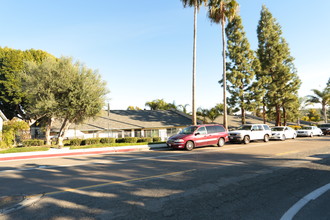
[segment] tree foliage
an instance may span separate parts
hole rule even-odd
[[[233,20],[229,22],[226,28],[227,44],[227,57],[229,58],[226,64],[227,66],[227,78],[229,83],[227,85],[227,89],[231,95],[229,99],[229,105],[233,107],[238,106],[241,110],[242,120],[242,124],[245,124],[245,114],[246,110],[252,110],[253,104],[252,106],[253,98],[251,92],[251,88],[255,73],[255,69],[259,67],[259,63],[255,56],[253,51],[250,49],[250,45],[245,35],[245,32],[242,23],[241,17],[237,15]]]
[[[59,137],[63,137],[66,131],[71,123],[81,123],[86,119],[97,115],[101,110],[104,105],[104,100],[105,96],[108,92],[106,88],[106,83],[102,81],[100,75],[95,71],[86,67],[78,62],[73,63],[71,58],[63,57],[59,59],[47,59],[40,64],[29,62],[26,65],[26,70],[23,79],[23,87],[28,94],[27,99],[29,104],[27,111],[37,119],[44,117],[48,118],[48,129],[50,129],[52,118],[62,119],[63,122],[60,131]]]
[[[24,70],[24,61],[32,61],[37,63],[41,63],[45,59],[53,56],[48,53],[41,50],[35,50],[33,49],[24,51],[12,49],[7,47],[3,48],[0,47],[0,108],[9,120],[14,117],[18,117],[24,120],[28,121],[30,118],[26,111],[24,109],[27,104],[25,97],[27,92],[22,89],[20,73]]]
[[[264,105],[266,105],[269,110],[274,109],[276,116],[276,125],[281,125],[281,109],[283,107],[284,100],[290,98],[291,95],[297,95],[301,83],[296,73],[296,70],[293,63],[294,58],[290,55],[290,51],[287,43],[282,36],[281,26],[277,22],[276,20],[265,6],[263,6],[257,30],[258,38],[258,47],[257,54],[260,62],[261,68],[257,73],[256,79],[263,82],[259,85],[264,93],[262,98]],[[297,98],[295,101],[298,102]]]

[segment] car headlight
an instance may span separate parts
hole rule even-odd
[[[183,143],[185,141],[182,139],[178,139],[173,142],[177,143]]]

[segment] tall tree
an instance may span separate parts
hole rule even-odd
[[[315,95],[308,95],[307,98],[307,102],[311,104],[321,104],[322,108],[323,119],[326,124],[327,122],[327,107],[330,103],[330,93],[326,86],[326,88],[322,91],[315,89],[312,90],[314,94]]]
[[[31,118],[24,109],[24,107],[27,103],[25,98],[26,92],[22,90],[20,74],[24,69],[24,61],[31,61],[39,63],[45,59],[53,56],[44,51],[38,50],[33,49],[24,51],[8,48],[7,47],[3,48],[0,47],[0,108],[6,116],[7,118],[12,119],[13,117],[17,117],[29,122]]]
[[[228,128],[227,115],[227,106],[226,87],[227,89],[226,83],[227,79],[226,78],[226,53],[225,26],[227,20],[231,21],[236,14],[238,10],[238,3],[234,0],[210,0],[209,3],[209,18],[212,20],[210,21],[219,24],[221,24],[222,30],[222,44],[223,52],[222,50],[223,64],[223,76],[222,80],[223,84],[223,97],[224,111],[223,124],[226,129]]]
[[[193,125],[196,125],[197,124],[196,113],[196,103],[195,105],[196,99],[196,55],[197,35],[197,14],[199,10],[200,7],[203,3],[206,4],[207,0],[181,0],[181,1],[185,7],[189,6],[190,7],[194,7],[194,21],[193,40],[193,59],[192,78],[192,121]]]
[[[283,100],[293,94],[297,94],[299,88],[301,83],[296,73],[296,70],[293,63],[294,58],[290,55],[290,51],[287,43],[282,36],[281,26],[280,26],[264,4],[261,11],[261,18],[260,18],[257,30],[258,38],[258,48],[257,53],[261,66],[261,70],[257,74],[257,79],[261,79],[267,82],[262,84],[263,88],[263,91],[266,91],[264,98],[263,96],[264,108],[266,103],[268,109],[273,108],[276,114],[276,125],[281,125],[281,111]]]
[[[254,77],[256,67],[259,63],[250,47],[248,40],[245,35],[245,32],[242,23],[241,16],[236,15],[234,19],[228,23],[226,28],[227,44],[227,56],[229,59],[226,64],[228,84],[227,85],[227,89],[231,95],[229,99],[230,105],[234,107],[238,105],[241,110],[241,121],[243,125],[246,122],[245,115],[246,110],[251,110],[252,106],[251,103],[252,99],[250,89],[252,85],[252,81]]]

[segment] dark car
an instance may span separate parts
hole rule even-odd
[[[196,147],[203,146],[213,145],[217,145],[221,148],[228,140],[228,133],[226,129],[222,125],[212,124],[208,124],[204,125],[200,125],[185,127],[181,132],[176,135],[170,137],[167,141],[168,147],[173,148],[184,148],[189,151]]]
[[[325,135],[330,134],[330,124],[328,123],[326,124],[322,124],[318,126],[322,131],[324,136]]]

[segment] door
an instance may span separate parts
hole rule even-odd
[[[208,145],[208,140],[206,128],[204,126],[199,128],[194,132],[194,141],[196,146],[203,146]]]

